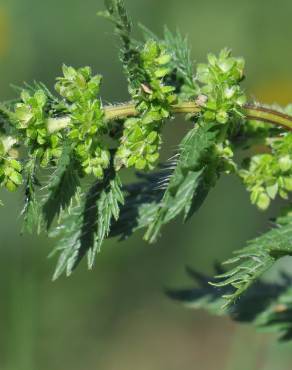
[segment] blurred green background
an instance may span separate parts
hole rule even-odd
[[[22,195],[0,194],[5,203],[0,212],[0,370],[190,370],[286,370],[291,369],[291,344],[278,345],[274,336],[255,332],[252,328],[237,325],[226,319],[213,318],[204,313],[188,310],[167,299],[162,288],[191,285],[184,272],[184,265],[189,265],[203,272],[211,273],[214,260],[223,260],[250,238],[266,228],[268,218],[276,213],[277,205],[267,214],[261,214],[249,204],[248,196],[238,180],[234,178],[222,178],[217,188],[213,190],[204,206],[191,222],[182,226],[179,221],[164,229],[163,236],[156,246],[150,246],[141,241],[141,234],[121,244],[114,240],[106,242],[93,272],[88,272],[83,264],[70,279],[63,278],[52,284],[51,277],[55,261],[46,259],[54,243],[45,237],[20,236],[20,214]],[[0,0],[0,100],[7,100],[15,95],[10,85],[40,80],[53,87],[55,77],[59,75],[62,63],[78,66],[91,65],[95,71],[104,74],[103,98],[108,102],[127,100],[127,88],[117,56],[118,44],[112,35],[112,26],[105,21],[96,17],[96,11],[103,8],[103,0],[49,0]],[[244,0],[197,1],[193,0],[125,0],[133,18],[160,34],[164,24],[188,34],[195,61],[203,61],[208,51],[216,52],[226,46],[231,47],[235,55],[245,56],[247,64],[247,78],[245,85],[249,94],[266,103],[278,102],[284,104],[292,101],[292,48],[290,44],[292,0]],[[179,120],[167,130],[166,140],[170,149],[174,149],[184,130],[184,122]],[[289,269],[290,260],[281,264]]]

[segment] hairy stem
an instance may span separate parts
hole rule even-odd
[[[246,113],[246,115],[248,119],[256,120],[284,127],[285,129],[292,130],[292,116],[267,108],[255,105],[248,105],[250,104],[244,106]]]
[[[244,112],[247,119],[260,121],[282,127],[288,130],[292,130],[292,116],[270,109],[258,105],[246,104],[244,107]],[[141,113],[137,110],[134,102],[126,102],[128,103],[104,106],[105,119],[109,121],[119,119],[124,119],[128,117],[134,117],[139,115]],[[195,102],[189,101],[187,102],[181,102],[172,106],[171,113],[178,114],[195,114],[200,112],[202,108]],[[70,123],[70,119],[62,118],[57,118],[48,120],[48,129],[50,133],[52,133],[62,129]]]
[[[258,105],[246,104],[244,108],[247,120],[248,119],[256,120],[272,124],[283,127],[289,130],[292,130],[292,116],[276,111],[277,110],[268,109]],[[105,106],[104,108],[105,114],[105,119],[110,120],[121,118],[132,117],[139,115],[139,113],[136,109],[134,103],[130,102],[128,103],[122,104],[114,106]],[[181,113],[185,114],[192,113],[198,113],[201,111],[201,107],[195,102],[182,102],[172,106],[172,113]]]
[[[140,114],[139,113],[139,112],[136,108],[135,103],[131,102],[128,103],[109,106],[104,106],[105,118],[108,120],[118,119],[121,118],[121,119],[129,117],[134,117]],[[183,114],[192,113],[196,113],[200,112],[201,108],[194,102],[183,102],[172,106],[172,112],[175,113],[185,113]]]

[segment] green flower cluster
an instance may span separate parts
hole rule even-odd
[[[13,158],[14,153],[13,146],[15,144],[16,140],[11,137],[2,137],[0,140],[0,184],[10,191],[15,191],[22,183],[22,174],[21,176],[22,167],[19,161]]]
[[[235,163],[233,159],[234,155],[231,144],[229,140],[225,140],[224,142],[216,144],[214,150],[215,153],[217,158],[219,159],[220,165],[218,165],[218,169],[225,174],[236,173],[237,169],[236,163]]]
[[[131,88],[130,92],[136,104],[136,108],[141,114],[139,118],[130,118],[125,122],[123,135],[115,158],[115,165],[117,169],[124,167],[135,167],[140,170],[145,169],[153,169],[155,163],[159,157],[159,151],[161,144],[161,131],[164,120],[170,117],[170,106],[176,102],[175,88],[164,83],[165,78],[170,72],[169,64],[171,57],[162,46],[155,41],[149,39],[140,53],[140,67],[143,72],[145,81],[141,82],[139,88]]]
[[[103,142],[103,135],[107,134],[107,127],[105,123],[101,102],[98,96],[100,91],[101,75],[92,76],[90,67],[81,68],[77,70],[72,67],[68,67],[64,65],[63,70],[64,77],[58,78],[55,88],[58,93],[67,101],[70,114],[69,132],[68,137],[72,142],[77,157],[85,174],[92,174],[98,178],[102,178],[104,174],[104,169],[108,168],[110,161],[110,153]]]
[[[50,133],[48,130],[48,115],[47,111],[48,105],[48,98],[46,94],[43,90],[39,89],[32,96],[27,90],[23,90],[21,94],[21,102],[15,105],[15,110],[11,115],[11,117],[15,123],[17,130],[19,130],[24,139],[26,145],[29,149],[31,155],[39,159],[41,166],[46,167],[50,162],[52,160],[59,157],[62,150],[61,145],[62,135],[59,133]]]
[[[244,60],[241,58],[233,58],[229,50],[225,49],[220,52],[218,57],[212,54],[208,54],[208,64],[199,64],[197,70],[197,79],[202,85],[200,91],[201,94],[206,96],[207,98],[206,102],[202,104],[203,106],[203,117],[205,122],[216,122],[220,124],[225,124],[229,122],[234,118],[243,117],[242,108],[246,101],[246,97],[242,91],[240,84],[244,77]]]
[[[260,209],[264,210],[268,208],[271,201],[278,195],[284,199],[288,199],[288,192],[292,191],[292,133],[288,133],[284,135],[273,139],[268,139],[268,144],[272,153],[259,154],[252,157],[249,163],[249,168],[240,170],[239,174],[243,180],[244,184],[251,193],[251,199],[252,203],[257,205]]]

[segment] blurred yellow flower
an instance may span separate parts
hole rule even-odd
[[[9,41],[8,43],[9,37],[9,24],[8,15],[5,9],[4,8],[0,8],[0,57],[4,56],[7,52],[8,50]]]

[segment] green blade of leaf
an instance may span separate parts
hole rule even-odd
[[[121,189],[121,183],[118,177],[111,171],[109,171],[103,182],[98,181],[92,185],[88,192],[78,197],[79,199],[77,203],[64,218],[62,225],[51,236],[62,236],[57,246],[56,251],[61,251],[53,279],[57,279],[65,270],[68,277],[87,253],[88,258],[88,264],[89,268],[93,267],[95,256],[100,250],[103,241],[108,236],[112,219],[118,219],[119,215],[119,205],[123,203],[123,195]]]
[[[60,158],[54,171],[50,177],[48,184],[45,188],[46,190],[46,197],[42,209],[47,230],[50,228],[55,218],[59,217],[60,213],[69,206],[80,184],[75,162],[72,158],[72,150],[69,145],[65,145]]]
[[[42,222],[42,216],[40,202],[37,197],[36,188],[40,186],[39,180],[37,179],[36,172],[36,158],[31,158],[25,166],[24,170],[24,174],[26,179],[25,184],[25,200],[23,209],[21,213],[24,220],[22,229],[32,234],[36,229],[38,234],[40,233]]]
[[[237,252],[235,257],[225,262],[225,264],[236,264],[236,266],[227,272],[216,277],[220,280],[213,284],[219,287],[224,287],[229,286],[235,288],[233,292],[224,296],[226,300],[225,306],[227,307],[233,304],[239,297],[245,293],[250,286],[281,257],[292,255],[292,217],[290,216],[283,220],[278,225],[261,236],[249,242],[247,247]]]
[[[170,176],[169,183],[155,215],[153,222],[151,222],[145,235],[145,239],[150,242],[155,242],[159,234],[161,227],[182,212],[184,213],[184,217],[188,219],[190,212],[194,211],[193,203],[196,198],[196,194],[202,195],[201,191],[197,192],[201,185],[204,178],[204,174],[207,164],[203,160],[206,153],[213,145],[217,133],[212,124],[206,124],[192,129],[186,136],[180,145],[180,150],[179,157],[172,175]]]
[[[282,273],[279,281],[272,283],[265,282],[261,280],[257,281],[234,305],[227,310],[222,309],[224,302],[222,295],[230,294],[234,289],[232,286],[216,287],[217,278],[212,279],[207,276],[197,272],[188,268],[187,272],[194,281],[196,285],[195,287],[182,289],[168,289],[166,292],[170,298],[180,302],[189,309],[202,309],[213,315],[220,316],[230,316],[232,320],[243,323],[250,323],[259,330],[262,331],[280,334],[280,340],[285,341],[292,340],[292,291],[291,287],[292,279],[290,275]],[[208,281],[212,281],[213,285],[209,285]]]

